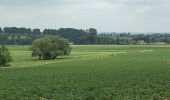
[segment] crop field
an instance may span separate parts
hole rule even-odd
[[[12,66],[5,68],[0,68],[0,100],[154,100],[170,100],[170,45],[132,45],[119,45],[72,45],[72,51],[70,56],[65,56],[59,57],[54,60],[40,60],[31,57],[31,51],[29,51],[30,46],[8,46],[12,56],[13,60],[10,64]]]

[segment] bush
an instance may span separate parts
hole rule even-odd
[[[58,56],[65,55],[69,55],[71,50],[71,48],[69,44],[68,40],[65,39],[58,36],[55,36],[47,35],[42,37],[41,37],[33,41],[32,46],[32,56],[38,56],[40,60],[41,59],[54,59]]]
[[[7,48],[3,45],[2,47],[1,45],[0,52],[0,67],[1,67],[4,66],[2,67],[8,66],[7,63],[12,61],[12,59],[10,55],[10,53]]]

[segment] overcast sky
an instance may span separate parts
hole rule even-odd
[[[95,28],[100,32],[170,32],[170,0],[0,0],[0,27],[11,26],[21,27],[42,28],[40,29],[49,28],[56,28],[54,29],[70,27],[71,28],[86,29],[91,27]]]

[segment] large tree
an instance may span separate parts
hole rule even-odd
[[[71,48],[69,44],[68,40],[65,39],[58,36],[55,36],[47,35],[42,37],[41,37],[33,41],[32,46],[32,56],[38,56],[40,60],[41,59],[54,59],[58,56],[65,55],[69,55],[71,50]]]
[[[91,28],[87,30],[87,34],[86,39],[88,44],[95,44],[96,40],[97,30],[93,28]]]

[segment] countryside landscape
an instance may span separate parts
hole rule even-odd
[[[0,12],[2,15],[0,19],[0,100],[170,100],[170,30],[169,26],[170,18],[169,7],[170,1],[166,0],[145,0],[141,1],[133,0],[93,0],[89,1],[85,0],[49,0],[45,1],[35,0],[14,0],[10,1],[4,0],[0,0]]]

